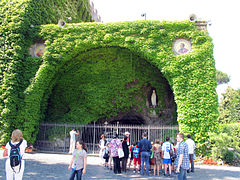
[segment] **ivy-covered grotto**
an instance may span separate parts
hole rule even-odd
[[[5,142],[13,129],[18,128],[23,130],[24,136],[29,142],[34,143],[41,122],[89,124],[93,122],[102,123],[106,121],[113,123],[119,122],[123,124],[148,124],[155,125],[178,124],[181,132],[193,134],[195,140],[199,143],[198,147],[203,146],[208,134],[215,126],[218,114],[217,109],[218,103],[216,89],[216,73],[212,41],[206,30],[199,29],[204,22],[197,26],[195,22],[185,21],[141,21],[109,23],[94,22],[93,11],[87,0],[54,0],[37,1],[29,0],[15,0],[11,1],[3,0],[0,4],[1,15],[0,22],[0,55],[0,83],[1,87],[0,96],[0,108],[1,116],[0,123],[1,141]],[[94,18],[100,18],[95,13]]]

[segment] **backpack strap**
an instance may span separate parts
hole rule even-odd
[[[21,139],[19,143],[15,145],[12,144],[10,140],[9,142],[9,146],[10,144],[11,148],[18,148],[21,144],[23,141],[23,139]]]

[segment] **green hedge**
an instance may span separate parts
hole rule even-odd
[[[63,29],[56,25],[45,25],[30,27],[32,20],[21,22],[29,27],[21,25],[13,37],[11,33],[7,36],[15,40],[14,49],[10,49],[9,56],[14,60],[10,61],[4,61],[7,66],[7,70],[2,72],[6,73],[2,81],[3,90],[1,97],[1,112],[2,133],[4,134],[17,127],[24,130],[24,135],[29,142],[34,143],[38,129],[38,123],[46,118],[46,114],[49,119],[57,114],[54,106],[46,113],[49,98],[54,102],[58,102],[57,98],[52,93],[59,90],[64,87],[64,91],[70,91],[74,92],[70,83],[65,86],[64,81],[68,82],[71,72],[74,79],[81,83],[85,83],[83,73],[88,65],[84,65],[84,61],[95,63],[91,68],[92,72],[90,79],[99,78],[99,84],[96,80],[96,87],[101,86],[103,78],[97,77],[97,72],[101,71],[100,76],[106,76],[104,65],[101,61],[101,56],[106,57],[115,51],[120,51],[119,55],[132,54],[138,63],[137,59],[143,59],[159,70],[168,82],[172,89],[177,106],[178,120],[181,132],[192,135],[196,142],[199,152],[204,152],[206,145],[208,136],[208,132],[214,130],[218,114],[217,110],[218,104],[216,90],[216,75],[215,62],[213,58],[213,46],[207,32],[198,30],[193,22],[185,21],[164,22],[154,21],[143,21],[112,23],[81,23],[67,24]],[[100,97],[92,100],[90,106],[95,108],[88,113],[85,108],[87,104],[81,105],[82,109],[76,109],[76,114],[81,112],[84,118],[83,123],[87,123],[99,117],[105,116],[109,112],[109,116],[114,116],[117,111],[123,111],[130,107],[131,103],[127,100],[133,96],[135,92],[125,91],[116,85],[116,81],[109,81],[105,92],[94,91],[94,89],[89,89],[85,97],[89,97],[89,93],[94,93],[92,97]],[[189,54],[175,56],[172,50],[173,42],[179,38],[190,39],[192,46],[192,50]],[[28,54],[28,49],[35,41],[45,41],[47,49],[42,58],[32,57]],[[111,87],[118,87],[123,94],[119,94],[117,108],[116,112],[110,111],[109,103],[112,96],[113,96]],[[120,68],[115,66],[118,64],[109,64],[110,72],[114,72],[112,68]],[[123,77],[126,83],[133,80],[133,77]],[[64,101],[72,98],[65,93]],[[103,99],[103,93],[106,102],[102,103],[99,99]],[[78,67],[82,71],[70,70]],[[69,73],[64,77],[64,69]],[[59,121],[65,121],[68,117],[64,117]],[[36,17],[30,14],[29,19]],[[81,77],[75,74],[75,72],[79,72]],[[139,82],[146,82],[144,78]],[[104,113],[99,111],[104,108]],[[119,66],[124,65],[124,63],[120,63]],[[115,77],[113,73],[110,77]],[[104,104],[100,108],[99,104]],[[71,117],[75,117],[73,112]],[[78,102],[74,105],[79,106]],[[99,51],[103,51],[102,55]]]

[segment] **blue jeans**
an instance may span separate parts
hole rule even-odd
[[[193,158],[194,154],[189,154],[189,159],[191,163],[191,171],[194,172],[194,162]]]
[[[177,177],[178,180],[187,180],[187,170],[182,168],[181,166],[180,168],[180,172]]]
[[[68,180],[74,180],[75,178],[75,174],[77,178],[77,180],[81,180],[82,179],[81,176],[82,178],[82,173],[83,169],[77,170],[73,170],[75,169],[71,168],[70,179]]]
[[[149,161],[150,153],[148,152],[141,152],[141,175],[144,175],[144,162],[146,162],[146,174],[149,175]]]

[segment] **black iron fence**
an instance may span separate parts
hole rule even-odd
[[[97,124],[89,125],[65,124],[40,124],[40,129],[35,146],[38,150],[42,151],[63,152],[68,152],[70,144],[70,135],[69,133],[73,128],[79,131],[79,135],[76,136],[76,140],[83,140],[88,148],[89,153],[94,153],[94,154],[99,152],[98,143],[99,145],[100,136],[104,133],[109,142],[113,137],[114,132],[118,133],[121,140],[126,132],[130,132],[130,142],[131,144],[138,141],[142,138],[142,135],[145,131],[148,135],[148,139],[151,141],[155,141],[157,139],[164,141],[165,137],[169,136],[172,141],[174,141],[179,130],[178,126],[156,126],[146,125],[142,126],[130,125],[122,125],[118,124],[112,125],[101,125]]]

